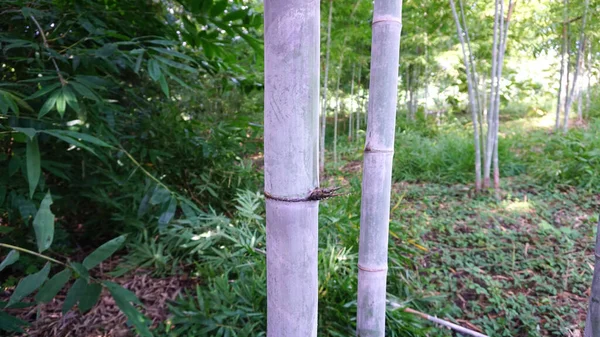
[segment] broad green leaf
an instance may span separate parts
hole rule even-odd
[[[169,200],[171,193],[167,190],[161,186],[157,185],[155,188],[151,198],[150,199],[150,204],[155,205],[161,204]]]
[[[56,274],[46,282],[42,288],[38,292],[34,300],[38,303],[47,303],[51,301],[71,278],[72,273],[70,269],[67,268],[62,271]]]
[[[165,226],[171,221],[175,214],[177,203],[177,202],[176,198],[172,197],[167,208],[161,215],[158,221],[159,227],[163,227]]]
[[[29,137],[31,139],[33,139],[35,135],[36,135],[38,131],[35,129],[31,128],[27,128],[13,127],[13,130],[23,133]]]
[[[26,149],[26,155],[27,177],[29,186],[30,198],[33,198],[34,193],[39,181],[41,173],[41,168],[39,147],[37,137],[32,139],[28,139]]]
[[[150,59],[148,62],[148,71],[149,75],[154,81],[158,81],[161,75],[160,65],[159,64],[155,59]]]
[[[59,114],[61,118],[63,117],[66,109],[66,100],[64,95],[64,91],[62,91],[58,96],[56,102],[56,107]]]
[[[79,113],[80,111],[80,107],[77,99],[73,91],[69,86],[65,86],[62,90],[63,90],[63,95],[67,104],[75,111]]]
[[[139,299],[131,292],[123,288],[119,285],[111,282],[105,281],[103,283],[109,290],[119,308],[125,315],[128,319],[128,322],[133,325],[141,336],[148,337],[154,336],[149,329],[149,320],[132,305],[131,302],[141,305]]]
[[[89,270],[93,268],[114,254],[118,250],[119,250],[125,241],[127,235],[122,235],[105,243],[99,247],[86,257],[83,261],[83,266]]]
[[[79,300],[79,304],[78,309],[79,307],[80,312],[84,313],[88,311],[97,303],[102,290],[102,286],[97,283],[92,283],[87,285],[85,292],[81,296]]]
[[[34,99],[45,95],[50,92],[60,87],[61,83],[59,82],[52,84],[44,87],[36,92],[30,96],[25,99],[29,100]]]
[[[11,305],[20,301],[24,298],[29,295],[41,286],[46,280],[50,270],[50,263],[46,263],[43,269],[33,274],[27,276],[20,281],[17,286],[10,298],[8,303],[6,307],[10,307]]]
[[[38,116],[38,118],[42,118],[44,116],[54,108],[56,104],[58,97],[62,95],[60,90],[56,90],[46,101],[40,110]]]
[[[50,211],[50,205],[53,203],[50,192],[47,192],[46,196],[44,197],[38,210],[33,221],[33,225],[35,232],[38,249],[40,253],[48,249],[51,245],[53,240],[54,232],[54,222],[55,218],[54,214]]]
[[[24,333],[24,330],[20,327],[26,326],[29,324],[27,322],[6,313],[0,310],[0,331],[2,331]]]
[[[169,89],[168,84],[163,73],[160,77],[159,79],[159,83],[163,92],[168,99],[169,96]]]
[[[63,315],[69,311],[80,299],[85,292],[87,288],[87,281],[82,278],[78,278],[74,283],[69,290],[63,304],[62,311]]]
[[[19,258],[19,252],[15,250],[11,250],[0,264],[0,271],[11,265],[16,262]]]

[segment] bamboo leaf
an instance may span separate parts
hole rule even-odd
[[[73,138],[91,143],[99,146],[106,147],[112,147],[111,145],[95,137],[88,134],[73,131],[67,130],[46,130],[42,132],[48,133],[54,135],[64,135]]]
[[[84,313],[88,311],[97,303],[102,290],[102,286],[97,283],[87,284],[86,290],[81,296],[79,300],[79,308],[80,312]]]
[[[83,266],[89,270],[93,268],[114,254],[118,250],[119,250],[125,241],[127,235],[122,235],[105,243],[99,247],[86,257],[83,261]]]
[[[44,87],[26,98],[28,100],[34,99],[45,95],[60,87],[61,83],[59,82],[52,84]]]
[[[54,108],[56,104],[58,97],[59,96],[61,92],[60,90],[56,90],[46,101],[40,110],[38,116],[38,118],[42,118],[44,116]]]
[[[112,282],[105,281],[102,285],[106,286],[113,297],[118,307],[125,315],[128,319],[128,322],[133,325],[141,336],[148,337],[154,336],[149,329],[149,320],[135,308],[136,307],[130,303],[141,305],[141,303],[137,297],[131,292]]]
[[[151,198],[150,199],[150,204],[155,205],[161,204],[169,200],[170,196],[170,192],[161,186],[157,185],[155,188]]]
[[[26,153],[26,157],[27,177],[29,186],[30,198],[33,198],[34,193],[39,181],[41,173],[41,168],[39,147],[37,138],[27,139]]]
[[[134,66],[134,71],[137,75],[138,74],[141,67],[141,65],[143,61],[144,52],[142,48],[142,52],[140,52],[136,60],[136,62]]]
[[[63,95],[67,104],[75,111],[79,113],[80,111],[80,107],[77,99],[71,88],[69,86],[65,86],[62,90],[63,90]]]
[[[50,270],[50,263],[46,263],[43,269],[22,279],[18,284],[15,290],[11,296],[6,307],[7,308],[14,304],[18,302],[39,288],[46,280]]]
[[[70,269],[67,268],[62,271],[56,274],[46,282],[42,288],[38,292],[34,300],[38,303],[47,303],[51,301],[71,278],[72,273]]]
[[[16,332],[20,333],[24,333],[24,330],[20,327],[28,325],[28,323],[18,318],[8,314],[0,310],[0,331]]]
[[[148,71],[149,75],[154,81],[158,81],[161,75],[160,65],[159,64],[155,59],[150,59],[148,62]]]
[[[0,271],[13,264],[19,259],[19,252],[15,250],[11,250],[0,264]]]
[[[29,137],[31,139],[33,139],[35,135],[36,135],[38,131],[35,129],[31,128],[27,128],[13,127],[13,130],[23,133]]]
[[[84,149],[95,155],[96,155],[95,151],[91,148],[80,142],[70,137],[66,136],[61,133],[55,132],[61,130],[45,130],[41,132],[51,135],[68,143],[77,147],[83,148]]]
[[[40,253],[48,249],[51,245],[53,240],[54,232],[54,222],[55,218],[54,214],[50,211],[50,205],[53,203],[50,192],[47,192],[46,196],[44,197],[38,210],[33,221],[33,225],[35,232],[38,249]]]
[[[66,110],[66,100],[64,95],[64,91],[61,91],[57,97],[56,103],[56,107],[58,112],[62,119]]]
[[[159,79],[159,83],[163,92],[168,99],[169,96],[169,89],[168,84],[166,81],[164,74],[161,74],[160,78]]]
[[[81,278],[85,279],[86,281],[89,280],[89,270],[82,264],[77,262],[74,262],[70,263],[70,265],[73,269],[79,276]]]
[[[67,295],[63,304],[62,311],[63,315],[69,311],[80,299],[85,292],[87,288],[87,281],[82,278],[78,278],[74,283],[67,293]]]
[[[176,198],[172,197],[166,210],[161,215],[158,221],[159,227],[163,227],[167,225],[172,219],[174,217],[177,205],[177,201]]]

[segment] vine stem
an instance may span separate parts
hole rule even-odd
[[[27,249],[21,247],[10,245],[11,244],[0,243],[0,247],[3,247],[16,250],[32,255],[48,260],[48,261],[56,263],[62,265],[66,267],[70,267],[67,264],[47,256]]]

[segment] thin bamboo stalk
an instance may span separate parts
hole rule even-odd
[[[590,298],[584,333],[584,337],[595,337],[600,336],[600,220],[597,226],[597,233],[595,247],[595,259]]]
[[[321,173],[324,171],[325,161],[325,146],[326,124],[327,108],[328,104],[327,97],[328,80],[330,60],[331,38],[332,15],[333,7],[333,0],[329,0],[329,12],[328,16],[327,37],[326,52],[325,69],[325,73],[323,85],[323,100],[321,110],[321,122],[319,150],[319,169]]]
[[[495,9],[493,33],[492,62],[490,92],[490,107],[488,112],[487,121],[488,126],[487,131],[486,154],[484,158],[483,188],[486,188],[490,186],[490,176],[494,143],[494,134],[495,128],[494,124],[495,120],[495,115],[494,117],[496,98],[495,100],[497,81],[496,77],[497,73],[498,47],[498,29],[500,17],[499,12],[498,0],[495,0]]]
[[[390,205],[392,161],[393,157],[396,113],[399,53],[400,43],[402,0],[375,0],[372,31],[371,66],[371,77],[369,97],[369,115],[367,127],[367,135],[364,154],[361,208],[361,220],[359,244],[357,318],[357,337],[383,337],[385,333],[387,257]]]
[[[559,85],[557,99],[556,115],[555,126],[555,130],[558,130],[560,126],[560,114],[562,105],[561,101],[562,97],[562,91],[564,80],[563,80],[565,68],[565,56],[567,48],[567,18],[568,13],[567,0],[563,0],[563,17],[562,34],[563,40],[561,48],[561,63],[559,81]]]
[[[318,135],[319,131],[319,71],[320,13],[319,2],[312,0],[266,0],[264,13],[265,99],[264,133],[267,261],[267,337],[317,337],[318,275],[317,262],[318,246],[318,202],[313,196],[318,189],[319,179]]]
[[[353,125],[354,105],[354,91],[355,69],[355,65],[354,63],[352,67],[351,88],[350,99],[349,118],[349,122],[348,137],[351,142],[353,139],[353,129],[354,123]]]

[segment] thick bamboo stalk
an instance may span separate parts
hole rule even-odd
[[[321,110],[321,124],[319,150],[319,169],[321,173],[324,171],[325,159],[325,146],[326,124],[327,107],[328,105],[327,96],[328,80],[330,60],[331,34],[332,18],[333,4],[333,0],[329,0],[329,11],[328,18],[327,35],[326,54],[324,79],[323,86],[323,100]]]
[[[576,59],[576,66],[574,75],[573,82],[570,93],[568,94],[566,107],[565,112],[564,132],[568,131],[568,117],[573,100],[575,93],[575,89],[577,86],[577,82],[579,74],[581,70],[582,63],[581,62],[585,44],[585,31],[587,15],[588,10],[589,6],[589,0],[585,0],[585,4],[583,16],[580,36],[577,56]]]
[[[264,134],[267,253],[267,337],[304,337],[317,335],[318,272],[317,265],[318,243],[318,202],[312,197],[319,184],[318,166],[319,126],[319,39],[320,15],[319,2],[315,0],[266,0],[264,13],[265,27],[264,39],[265,67],[265,99]]]
[[[600,336],[600,220],[597,226],[597,233],[595,247],[595,259],[589,306],[584,333],[584,337],[595,337]]]
[[[454,1],[450,0],[451,7],[456,26],[458,36],[461,46],[463,57],[463,61],[466,71],[467,81],[468,87],[469,105],[471,112],[474,134],[475,160],[475,188],[476,192],[480,192],[482,183],[481,170],[481,156],[479,145],[480,145],[478,125],[478,114],[476,108],[476,99],[473,87],[473,82],[474,80],[469,59],[467,56],[465,41],[463,35],[463,29],[461,26]]]
[[[387,257],[390,205],[392,162],[393,158],[397,96],[397,90],[402,4],[401,0],[375,0],[372,33],[371,62],[369,104],[369,113],[364,157],[361,208],[361,220],[359,244],[357,318],[357,337],[383,337],[385,333]]]

